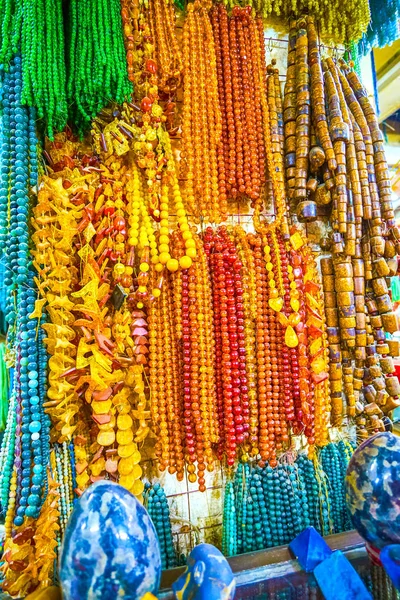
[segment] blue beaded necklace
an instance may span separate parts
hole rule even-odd
[[[304,454],[299,454],[296,461],[283,459],[274,469],[267,464],[264,468],[239,463],[233,477],[228,480],[225,487],[222,544],[224,554],[230,556],[244,552],[249,552],[289,543],[305,528],[312,525],[323,535],[344,531],[351,527],[345,503],[344,484],[346,469],[353,450],[352,445],[345,440],[335,444],[330,444],[320,451],[320,460],[311,461]]]
[[[5,267],[7,342],[9,355],[14,357],[16,375],[12,389],[13,407],[17,417],[9,419],[9,432],[15,427],[15,460],[11,468],[9,456],[4,456],[7,444],[9,453],[11,443],[9,434],[3,441],[3,453],[6,471],[1,481],[1,494],[3,511],[7,509],[6,492],[9,487],[12,470],[16,468],[18,487],[14,525],[21,526],[25,516],[37,518],[47,493],[47,467],[49,463],[50,421],[43,409],[47,386],[47,355],[43,342],[44,334],[40,327],[41,323],[36,316],[32,318],[37,298],[34,279],[35,275],[29,249],[29,225],[31,205],[31,188],[38,184],[38,143],[36,131],[34,110],[23,107],[21,103],[22,79],[21,59],[17,55],[11,62],[10,69],[4,76],[1,100],[3,108],[0,132],[0,215],[6,216],[5,225],[0,231],[0,257]]]
[[[159,542],[163,569],[174,568],[178,564],[176,551],[174,546],[172,532],[170,517],[170,511],[167,498],[163,488],[158,482],[153,485],[146,482],[144,494],[144,502],[156,530]]]

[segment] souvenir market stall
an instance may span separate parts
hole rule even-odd
[[[197,541],[211,541],[228,556],[284,545],[311,524],[324,536],[352,529],[345,501],[344,476],[356,444],[391,426],[390,415],[400,404],[400,388],[393,361],[400,351],[393,335],[399,328],[390,293],[390,278],[397,274],[400,233],[395,221],[383,138],[373,104],[359,77],[360,44],[376,44],[369,31],[371,13],[379,41],[393,39],[400,6],[390,1],[391,18],[386,29],[373,2],[349,0],[329,2],[256,0],[252,3],[166,0],[1,0],[0,11],[1,118],[0,123],[0,225],[1,309],[6,337],[1,381],[3,434],[0,456],[0,504],[6,527],[1,568],[2,590],[17,598],[57,582],[57,558],[73,505],[90,485],[104,478],[120,484],[145,504],[156,528],[164,569],[180,566]]]

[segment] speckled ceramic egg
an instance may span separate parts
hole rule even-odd
[[[157,593],[161,572],[161,558],[156,532],[147,511],[130,492],[118,484],[108,481],[98,481],[91,486],[76,503],[68,523],[62,545],[60,560],[60,577],[64,600],[101,600],[110,599],[139,600],[146,592]]]
[[[348,507],[354,527],[365,540],[377,548],[381,548],[389,544],[400,543],[400,438],[389,432],[382,432],[368,439],[355,451],[348,466],[346,480],[346,498]]]

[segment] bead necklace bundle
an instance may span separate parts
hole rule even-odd
[[[358,47],[362,54],[366,55],[373,47],[377,47],[381,48],[391,44],[400,37],[399,23],[400,15],[400,4],[398,0],[369,0],[371,19],[367,31],[364,35],[359,43]]]
[[[74,482],[72,474],[72,468],[70,450],[66,441],[61,445],[56,445],[51,457],[53,462],[52,467],[55,481],[60,485],[58,489],[60,496],[59,501],[60,523],[61,535],[64,535],[66,526],[73,507],[74,493]]]
[[[184,88],[183,94],[181,169],[182,177],[185,181],[185,199],[189,212],[197,216],[203,216],[212,222],[218,222],[226,216],[227,208],[225,198],[219,205],[218,168],[218,151],[221,135],[221,113],[219,105],[215,47],[210,19],[208,13],[211,3],[204,3],[197,1],[188,4],[183,33]]]
[[[163,487],[158,483],[152,484],[146,483],[144,495],[144,503],[156,529],[160,547],[162,568],[167,569],[178,566],[176,552],[174,546],[170,518],[170,512],[167,498]]]
[[[152,39],[155,46],[155,54],[157,62],[158,71],[157,82],[159,89],[165,94],[169,95],[175,92],[181,82],[183,68],[182,55],[175,34],[175,11],[172,3],[167,0],[154,0],[148,3],[149,21]]]
[[[83,0],[71,3],[65,25],[61,0],[49,3],[44,0],[22,0],[17,3],[6,0],[0,7],[1,34],[0,63],[7,70],[11,58],[20,48],[22,59],[22,102],[37,109],[37,116],[44,119],[45,129],[51,140],[56,131],[61,131],[66,126],[67,118],[71,117],[80,132],[86,130],[97,113],[112,100],[122,103],[131,93],[132,87],[129,81],[124,51],[119,0],[102,0],[91,4]],[[64,47],[64,24],[67,31],[67,52]]]
[[[4,546],[3,563],[0,569],[3,575],[2,590],[12,597],[25,597],[31,592],[39,588],[45,588],[54,584],[55,568],[57,556],[59,521],[59,494],[57,490],[57,485],[51,477],[49,477],[49,491],[37,521],[28,521],[21,527],[13,531],[13,536],[7,534]],[[14,502],[17,487],[15,481],[11,484],[10,503]]]
[[[6,469],[2,476],[2,511],[13,515],[15,527],[22,526],[25,516],[37,518],[47,493],[47,467],[49,456],[49,421],[43,410],[47,381],[47,356],[43,346],[43,331],[38,332],[41,322],[41,312],[36,302],[37,295],[28,244],[31,203],[31,187],[36,186],[38,177],[37,156],[38,151],[34,116],[34,111],[21,107],[22,71],[21,59],[16,56],[4,78],[2,102],[4,113],[1,132],[2,140],[1,150],[2,154],[3,184],[1,200],[1,211],[5,220],[2,236],[0,251],[9,260],[4,280],[7,291],[7,319],[9,330],[7,341],[7,360],[15,371],[12,393],[12,403],[16,411],[16,418],[11,417],[8,421],[8,429],[5,440],[5,446],[14,450],[13,463],[4,452],[1,458]],[[6,494],[15,475],[19,493],[14,503],[12,512]],[[10,438],[15,432],[15,440]]]
[[[344,495],[344,484],[347,465],[353,451],[352,445],[345,440],[335,444],[331,443],[323,448],[319,459],[309,460],[304,454],[300,454],[295,461],[289,460],[285,463],[279,462],[276,468],[272,469],[268,464],[262,468],[239,463],[233,478],[228,480],[225,487],[223,522],[223,551],[228,556],[258,550],[288,543],[305,528],[311,525],[324,535],[350,530],[350,525]]]
[[[20,49],[22,57],[22,103],[32,107],[36,107],[38,117],[44,119],[46,131],[50,137],[54,135],[53,131],[63,129],[66,124],[68,113],[68,109],[66,93],[66,72],[64,52],[64,38],[62,8],[62,0],[56,0],[50,4],[44,0],[22,0],[18,3],[7,0],[0,6],[1,37],[0,64],[7,70],[11,59]]]
[[[221,154],[218,159],[220,192],[220,202],[226,197],[233,198],[244,195],[254,200],[260,196],[262,187],[265,182],[265,166],[266,158],[263,137],[262,109],[261,104],[262,82],[258,72],[259,64],[263,62],[257,55],[256,39],[259,33],[256,22],[251,16],[249,8],[235,7],[229,19],[225,6],[221,4],[214,7],[211,13],[217,64],[219,103],[222,115],[222,132],[221,143],[219,147]]]
[[[392,307],[385,278],[397,269],[396,253],[398,236],[390,195],[390,182],[381,134],[376,116],[365,91],[354,72],[342,61],[338,64],[331,59],[321,60],[316,30],[313,19],[309,17],[291,24],[287,79],[284,102],[285,146],[289,194],[297,206],[298,219],[308,221],[315,220],[318,206],[331,204],[332,239],[329,246],[333,258],[323,258],[321,263],[325,296],[327,334],[330,348],[330,378],[333,425],[341,426],[344,413],[342,389],[346,394],[348,416],[357,418],[362,436],[368,435],[367,430],[381,430],[383,426],[380,416],[397,406],[400,389],[384,335],[396,332],[398,325]]]
[[[325,41],[331,41],[337,44],[345,43],[349,40],[358,41],[367,30],[370,20],[370,14],[369,1],[344,0],[343,2],[336,0],[327,4],[310,0],[257,0],[253,0],[252,6],[270,26],[274,25],[278,30],[285,29],[291,17],[307,14],[313,17],[318,22],[321,38]],[[228,6],[234,6],[240,3],[236,0],[228,0]]]
[[[329,444],[322,449],[320,455],[320,461],[329,481],[329,499],[331,510],[331,516],[335,533],[348,530],[352,528],[350,519],[346,504],[344,483],[348,464],[354,449],[349,442],[341,441],[337,444]]]
[[[195,465],[197,461],[199,489],[205,490],[204,469],[213,469],[214,453],[231,467],[242,454],[270,461],[275,467],[277,454],[289,447],[291,434],[307,436],[312,457],[315,445],[328,444],[329,396],[327,335],[319,280],[314,258],[300,233],[295,231],[289,244],[277,233],[262,236],[247,234],[238,225],[234,230],[221,227],[214,231],[207,227],[202,240],[195,235],[198,258],[189,269],[164,277],[161,299],[150,304],[148,321],[150,330],[149,363],[152,420],[157,439],[155,448],[160,467],[182,479],[186,462],[191,483],[196,481]],[[172,245],[178,256],[183,252],[183,238],[176,233]]]
[[[75,444],[77,493],[82,493],[88,483],[107,473],[137,495],[142,491],[140,460],[137,444],[145,438],[149,430],[145,411],[147,403],[143,373],[147,340],[145,312],[129,310],[124,298],[133,292],[133,268],[129,262],[131,254],[126,248],[126,199],[121,199],[126,167],[115,163],[111,171],[105,166],[98,170],[86,155],[81,163],[75,155],[76,142],[66,139],[52,144],[50,160],[56,173],[44,179],[35,213],[36,262],[40,277],[40,289],[51,321],[45,326],[47,334],[46,342],[51,355],[50,368],[54,376],[49,378],[54,390],[49,390],[46,407],[53,420],[53,438],[61,443],[74,437]],[[94,425],[91,430],[96,440],[87,453],[87,427],[84,404],[89,402]],[[49,274],[45,265],[53,263],[54,256],[62,263]],[[47,240],[44,249],[48,257],[41,250],[41,240]],[[118,294],[111,304],[110,298],[117,288]],[[62,185],[61,173],[68,186]],[[63,161],[57,161],[58,156],[64,156]],[[82,163],[92,165],[85,169]],[[70,254],[71,246],[77,250]]]
[[[91,120],[96,116],[99,111],[111,101],[121,103],[129,97],[132,90],[128,77],[121,24],[120,5],[119,0],[77,0],[71,3],[69,17],[70,29],[67,44],[69,50],[68,65],[67,99],[72,113],[72,117],[79,131],[83,131],[89,128]],[[90,73],[96,74],[93,78]]]
[[[5,344],[0,341],[0,431],[4,431],[6,427],[8,412],[8,406],[9,380],[9,376],[5,360],[6,357],[5,352]]]
[[[152,331],[150,342],[150,380],[152,419],[157,435],[156,452],[161,470],[168,468],[170,473],[176,472],[179,480],[183,479],[185,459],[188,463],[189,482],[196,481],[196,462],[197,466],[199,489],[205,490],[204,470],[212,470],[214,461],[212,445],[218,442],[218,425],[216,421],[213,336],[211,295],[208,266],[201,243],[196,238],[198,259],[190,269],[165,277],[160,301],[151,305],[149,316],[149,324]],[[183,238],[177,238],[174,244],[183,251]]]

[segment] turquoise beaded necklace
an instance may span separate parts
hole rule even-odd
[[[311,461],[301,452],[295,461],[282,459],[276,468],[255,466],[239,463],[235,472],[225,485],[222,542],[223,553],[229,556],[290,543],[302,530],[311,525],[315,527],[322,535],[344,531],[351,527],[345,504],[344,489],[345,472],[353,450],[352,445],[345,440],[335,444],[329,444],[320,452],[320,460]]]
[[[47,493],[47,466],[49,461],[50,421],[43,409],[47,384],[47,355],[43,343],[43,335],[38,318],[31,316],[34,312],[37,295],[34,282],[34,273],[29,247],[29,227],[32,198],[30,189],[37,185],[38,175],[36,124],[36,112],[22,106],[22,94],[23,82],[21,57],[17,56],[11,62],[9,71],[4,74],[1,100],[3,109],[0,144],[1,183],[0,190],[0,200],[1,212],[7,216],[5,228],[1,230],[0,247],[1,259],[6,268],[4,280],[7,296],[7,342],[9,355],[14,357],[14,374],[9,412],[16,413],[15,417],[9,414],[7,421],[8,429],[2,443],[2,460],[5,470],[1,483],[2,510],[6,512],[11,474],[15,467],[17,475],[17,490],[15,526],[22,525],[25,516],[37,518]]]
[[[174,546],[172,532],[170,517],[170,511],[167,498],[163,488],[158,482],[153,485],[146,482],[144,494],[144,503],[152,520],[157,533],[159,542],[163,569],[174,568],[178,564],[176,551]]]

